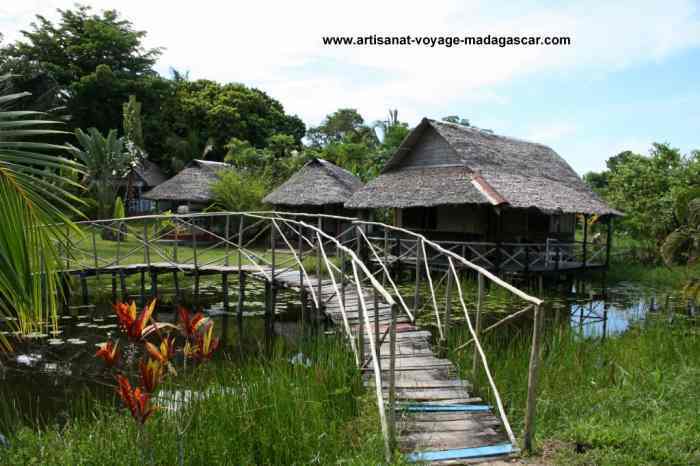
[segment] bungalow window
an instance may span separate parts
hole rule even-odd
[[[402,216],[402,226],[409,229],[426,230],[435,230],[437,227],[437,208],[416,207],[414,208],[409,208],[403,209]]]

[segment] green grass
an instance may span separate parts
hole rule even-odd
[[[676,266],[668,267],[664,265],[647,265],[631,262],[625,263],[612,263],[607,274],[608,279],[612,282],[618,282],[625,281],[638,283],[642,285],[657,287],[682,288],[690,277],[695,276],[700,276],[700,263],[690,266]]]
[[[636,328],[619,337],[603,340],[578,338],[569,330],[555,331],[550,326],[545,338],[537,415],[537,445],[560,445],[554,456],[555,463],[565,465],[677,465],[700,464],[700,391],[700,339],[695,328],[683,322],[673,325],[650,322],[646,328]],[[516,433],[522,432],[526,395],[530,339],[528,330],[518,335],[496,334],[484,341],[491,369]],[[450,356],[464,369],[466,377],[471,378],[471,351]],[[477,387],[487,387],[485,377],[481,373],[477,379]],[[487,390],[480,390],[488,397]]]
[[[184,441],[185,464],[201,465],[210,464],[380,464],[383,460],[383,447],[375,401],[364,391],[360,374],[342,342],[333,340],[318,344],[306,343],[303,350],[313,363],[308,367],[290,364],[285,353],[280,351],[269,361],[253,360],[239,368],[225,361],[207,366],[178,384],[193,390],[214,390],[208,399],[194,403],[182,419],[193,419]],[[0,464],[80,465],[108,465],[143,464],[143,455],[133,421],[123,410],[101,405],[88,417],[83,417],[63,426],[52,426],[39,431],[25,426],[10,437],[11,448],[0,451]],[[162,411],[147,423],[147,434],[150,440],[153,464],[177,464],[178,446],[176,428],[177,417]],[[225,392],[216,391],[218,387],[225,387]]]

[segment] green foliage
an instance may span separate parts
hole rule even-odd
[[[684,224],[685,209],[689,200],[697,191],[700,184],[700,159],[697,152],[684,156],[677,150],[666,144],[654,144],[648,157],[627,151],[610,158],[607,162],[607,170],[601,173],[589,173],[583,178],[589,185],[615,207],[625,213],[625,217],[616,223],[621,232],[642,242],[647,250],[652,252],[658,258],[658,249],[666,237]],[[671,239],[677,243],[680,239],[678,234]]]
[[[47,224],[65,223],[70,226],[70,221],[64,212],[79,213],[74,206],[80,204],[80,200],[65,189],[80,187],[63,173],[80,171],[80,165],[56,154],[65,154],[65,148],[57,145],[41,142],[39,138],[54,135],[59,132],[46,128],[55,123],[40,112],[21,110],[21,100],[29,93],[8,93],[0,88],[0,203],[3,217],[0,223],[0,316],[17,317],[20,331],[30,331],[56,315],[58,287],[58,278],[55,272],[57,253],[54,243],[64,232],[56,228],[46,228]],[[0,348],[8,349],[7,340],[0,334]],[[7,82],[7,76],[0,76],[0,87]],[[44,283],[38,272],[43,269],[46,273]]]
[[[700,406],[697,387],[700,382],[700,346],[695,328],[682,321],[670,327],[666,322],[651,321],[642,329],[633,329],[621,336],[604,340],[580,338],[566,328],[547,325],[542,351],[537,412],[537,440],[540,445],[560,445],[561,449],[555,452],[555,463],[569,465],[684,465],[697,463],[700,441],[700,422],[696,414]],[[498,386],[515,432],[520,432],[523,426],[527,388],[530,339],[529,331],[513,333],[498,331],[485,338],[485,348],[494,379]],[[472,353],[467,351],[451,357],[463,367],[471,367]],[[485,387],[487,382],[481,373],[475,386]],[[456,341],[464,341],[465,335],[460,335]]]
[[[262,199],[268,192],[268,185],[263,177],[257,174],[240,170],[227,170],[222,173],[219,180],[212,187],[212,191],[214,195],[215,203],[219,208],[228,211],[255,211],[262,210],[263,206]]]
[[[107,218],[111,211],[112,205],[116,196],[115,180],[124,176],[132,165],[133,161],[125,148],[123,139],[117,137],[117,130],[110,130],[107,136],[103,136],[96,128],[90,128],[86,134],[80,128],[75,132],[80,148],[68,144],[67,146],[85,166],[85,175],[82,181],[89,191],[98,202],[98,212],[99,218]]]
[[[126,214],[125,213],[125,209],[124,204],[121,197],[117,195],[114,205],[113,217],[111,218],[120,219],[125,218]]]
[[[442,120],[451,123],[457,124],[468,127],[471,126],[470,123],[469,119],[459,117],[458,115],[451,115],[449,116],[443,117]]]
[[[201,368],[196,379],[190,376],[171,389],[186,389],[209,394],[202,400],[192,402],[183,416],[174,416],[161,409],[146,426],[153,450],[153,464],[178,464],[178,450],[176,424],[183,417],[192,422],[184,442],[185,464],[383,464],[382,440],[375,405],[364,393],[361,376],[343,342],[322,340],[319,344],[306,343],[299,349],[313,364],[309,367],[291,364],[286,353],[279,351],[269,360],[254,360],[237,367],[230,361]],[[40,464],[44,465],[97,464],[110,465],[143,464],[142,454],[135,439],[138,432],[126,413],[115,411],[111,406],[96,410],[92,417],[68,423],[65,427],[51,427],[39,433],[25,427],[10,438],[10,448],[2,451],[2,460],[8,464]]]
[[[139,148],[145,147],[141,119],[141,104],[134,95],[130,95],[128,102],[123,105],[123,126],[125,138]]]
[[[343,108],[327,116],[319,127],[309,128],[307,135],[312,147],[321,148],[333,143],[339,143],[344,142],[364,144],[371,147],[378,146],[378,140],[376,134],[373,129],[365,124],[362,116],[354,109]]]

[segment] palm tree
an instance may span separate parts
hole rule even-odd
[[[669,266],[675,263],[684,263],[689,265],[698,260],[700,256],[700,189],[696,189],[683,196],[678,200],[675,211],[675,215],[681,225],[666,237],[661,247],[661,255],[665,263]],[[700,298],[700,276],[691,276],[688,272],[691,268],[686,268],[686,282],[683,288],[683,293],[688,302],[697,302]]]
[[[79,214],[75,207],[81,201],[67,190],[78,186],[67,174],[79,172],[82,168],[79,164],[56,154],[65,154],[65,147],[36,141],[37,137],[56,134],[63,132],[45,128],[56,123],[40,112],[19,109],[18,101],[31,94],[26,92],[8,93],[10,75],[2,75],[0,79],[0,205],[3,209],[0,224],[0,315],[13,323],[20,332],[29,332],[56,315],[58,287],[56,270],[58,253],[55,243],[65,233],[65,229],[52,226],[58,224],[73,226],[68,217],[70,213]],[[0,334],[0,349],[11,349],[8,340]]]
[[[84,185],[94,196],[98,204],[98,218],[106,218],[112,213],[112,205],[116,197],[115,182],[123,177],[131,167],[132,161],[130,154],[126,149],[124,138],[117,138],[117,131],[113,129],[105,137],[95,128],[90,128],[87,133],[79,129],[75,133],[81,149],[68,144],[68,146],[85,166],[85,174],[82,181]]]

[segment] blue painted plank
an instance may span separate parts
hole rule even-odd
[[[483,412],[490,411],[490,406],[486,405],[464,404],[446,404],[424,403],[419,404],[410,404],[400,405],[398,409],[414,412]]]
[[[509,443],[496,445],[452,450],[433,451],[415,452],[407,455],[407,459],[411,462],[426,461],[438,461],[484,457],[509,454],[513,452],[513,446]]]

